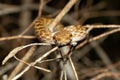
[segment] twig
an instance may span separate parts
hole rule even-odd
[[[94,28],[120,28],[120,25],[84,25],[84,27],[91,28],[91,27]]]
[[[36,20],[40,17],[42,13],[42,9],[44,5],[43,0],[41,0],[41,5],[39,7],[38,15],[30,25],[20,34],[18,35],[22,35],[26,33],[34,24]]]
[[[106,36],[120,31],[120,28],[119,28],[112,30],[104,33],[91,39],[88,41],[90,42],[94,41]]]
[[[72,60],[70,56],[68,57],[72,68],[75,76],[76,80],[79,80],[77,73],[75,69],[75,67]]]
[[[54,20],[51,24],[50,26],[50,30],[53,31],[53,29],[57,24],[63,17],[71,8],[76,2],[78,0],[70,0],[62,10],[59,14]]]
[[[95,42],[92,42],[90,43],[93,48],[94,48],[98,55],[106,66],[109,67],[110,64],[111,66],[112,62],[105,51]],[[119,71],[115,68],[111,68],[111,71],[113,72],[117,72]],[[116,76],[115,75],[116,80],[118,80],[120,79]]]
[[[72,55],[69,55],[73,53],[71,51],[69,54],[70,48],[70,46],[64,46],[60,48],[61,52],[61,54],[64,56],[61,58],[65,59],[64,55],[65,56],[69,57],[68,58],[68,59],[65,64],[64,61],[61,61],[60,63],[62,71],[63,69],[64,76],[65,78],[65,73],[66,71],[66,75],[72,80],[79,80],[77,74],[75,70],[75,68],[72,61],[70,57]]]
[[[100,68],[96,69],[98,68],[94,69],[90,69],[82,73],[85,74],[84,77],[87,76],[93,75],[105,73],[112,70],[114,68],[115,68],[119,67],[120,63],[120,61],[114,64],[112,64],[106,67],[101,69]],[[93,73],[90,72],[93,71]],[[115,78],[117,77],[115,76],[114,76]],[[115,72],[114,71],[114,73],[115,73]],[[100,75],[98,75],[98,76],[99,76]],[[95,75],[95,77],[96,77],[96,76]],[[118,78],[118,80],[119,80],[119,79]]]
[[[73,17],[72,18],[70,14],[66,14],[62,19],[64,19],[62,20],[70,24],[74,24],[76,21]],[[43,9],[44,11],[52,14],[53,13],[59,11],[55,9],[46,5],[45,5]]]
[[[0,76],[1,76],[7,72],[12,69],[17,65],[17,61],[9,63],[8,64],[2,67],[0,67]]]
[[[89,79],[92,80],[100,80],[102,78],[107,77],[105,76],[109,77],[113,77],[118,76],[119,80],[120,78],[120,74],[119,73],[109,72],[104,72],[106,73],[98,74],[100,75],[93,77],[95,78]]]
[[[46,62],[55,61],[59,60],[61,58],[53,58],[53,59],[41,60],[43,61],[37,63],[42,63]]]
[[[15,59],[21,62],[21,64],[25,64],[29,66],[29,64],[32,68],[33,67],[36,68],[40,70],[42,70],[48,72],[52,72],[50,70],[40,67],[32,65],[30,65],[30,64],[31,63],[28,63],[20,59],[15,56],[14,57]],[[10,77],[10,80],[14,77],[14,75],[11,79]],[[16,75],[16,74],[15,73],[15,75]]]
[[[52,71],[41,67],[35,66],[31,66],[33,67],[40,70],[45,71],[50,73]]]
[[[84,41],[76,47],[76,49],[82,47],[83,46],[88,42],[90,42],[95,41],[99,39],[109,35],[120,31],[120,28],[118,28],[113,30],[112,30],[104,33],[95,37],[91,38],[89,41],[86,40]]]
[[[64,74],[64,80],[67,80],[66,70],[64,66],[63,72]]]
[[[107,67],[108,66],[112,64],[112,63],[106,52],[96,43],[98,42],[91,42],[90,45],[94,48],[98,55],[104,63]]]
[[[17,53],[21,50],[30,46],[41,45],[49,45],[51,44],[43,43],[31,43],[33,44],[29,44],[27,45],[14,48],[8,55],[9,56],[6,56],[2,63],[3,65],[11,58]]]
[[[29,70],[31,66],[33,66],[38,62],[39,62],[44,58],[51,54],[53,52],[59,48],[57,47],[54,48],[47,52],[39,58],[36,60],[35,61],[35,62],[30,63],[29,66],[28,66],[21,72],[12,79],[13,80],[15,80],[22,76],[25,72]]]
[[[21,33],[17,36],[22,36],[23,35],[33,26],[35,22],[38,18],[37,16],[32,23]]]
[[[63,80],[63,76],[64,74],[63,70],[61,71],[60,80]]]
[[[40,3],[38,13],[39,18],[40,17],[42,13],[42,10],[44,5],[44,1],[42,0],[40,0]]]
[[[38,13],[39,11],[38,15],[30,25],[20,34],[19,33],[20,36],[24,34],[33,26],[35,22],[41,15],[43,6],[44,6],[43,3],[43,1],[41,0],[42,4],[42,5],[39,6],[39,10]]]
[[[35,61],[35,65],[37,62],[41,62],[40,61],[51,53],[58,49],[58,47],[56,47],[47,52],[42,56],[36,60]]]
[[[4,41],[8,40],[17,39],[21,38],[22,39],[33,39],[37,37],[33,36],[29,36],[25,35],[23,36],[14,36],[6,37],[2,37],[1,36],[0,41]]]
[[[20,75],[16,75],[12,80],[16,80],[20,77],[27,71],[29,70],[30,66],[31,65],[27,66],[21,73],[18,74]]]
[[[21,70],[24,65],[24,63],[20,62],[17,66],[12,72],[9,77],[8,80],[10,80]],[[28,61],[34,52],[36,48],[34,45],[33,47],[31,47],[22,59],[22,60],[26,62],[27,61]]]
[[[25,1],[21,1],[21,6],[26,7],[26,9],[22,10],[20,13],[19,26],[20,24],[20,31],[22,31],[30,24],[32,15],[31,12],[31,11],[28,7],[30,4],[31,6],[32,0],[23,0]]]
[[[13,7],[9,7],[12,5],[5,5],[7,6],[5,10],[5,8],[2,10],[0,10],[0,16],[12,13],[16,13],[22,11],[24,9],[21,7],[16,7],[18,6]],[[4,5],[2,5],[0,4],[2,8]]]

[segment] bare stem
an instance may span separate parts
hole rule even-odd
[[[120,28],[120,25],[84,25],[84,27],[85,27],[92,28],[90,27],[95,28]]]
[[[54,48],[47,52],[39,58],[35,60],[35,62],[30,63],[25,69],[13,78],[12,80],[15,80],[22,76],[25,72],[29,70],[31,66],[33,66],[38,62],[39,62],[44,58],[51,54],[53,52],[59,48],[57,47]]]
[[[9,77],[8,80],[10,80],[21,70],[24,65],[23,61],[22,63],[21,61],[17,66],[12,72]],[[28,61],[32,55],[36,48],[35,46],[34,46],[30,48],[26,54],[22,59],[24,61]]]
[[[91,38],[89,41],[86,40],[84,41],[76,47],[76,49],[82,47],[83,46],[88,42],[90,42],[95,41],[99,39],[109,35],[120,31],[120,28],[118,28],[113,30],[112,30],[104,33],[95,37]]]
[[[40,2],[38,14],[39,18],[41,16],[43,7],[44,5],[44,1],[42,0],[40,0]]]
[[[49,45],[51,44],[43,43],[31,43],[33,44],[29,44],[24,46],[20,46],[13,49],[5,58],[2,63],[3,65],[11,58],[21,50],[28,47],[38,45]]]
[[[22,38],[23,39],[33,39],[37,37],[33,36],[29,36],[26,35],[22,36],[14,36],[6,37],[2,37],[1,36],[0,41],[4,41],[9,40]]]
[[[54,20],[51,24],[50,26],[50,30],[53,31],[53,29],[57,24],[63,17],[71,8],[76,2],[78,0],[71,0],[67,3],[69,4],[66,4],[66,5],[59,14]]]

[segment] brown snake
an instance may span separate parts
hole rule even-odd
[[[40,40],[44,42],[46,42],[52,44],[65,45],[67,44],[76,45],[78,41],[80,41],[84,39],[87,35],[91,29],[85,27],[80,25],[74,25],[65,27],[60,23],[57,24],[54,29],[52,33],[50,30],[49,24],[50,25],[53,21],[55,19],[49,18],[41,17],[43,18],[39,18],[35,23],[34,29],[35,33]]]
[[[37,35],[38,39],[42,40],[41,41],[54,44],[54,42],[53,38],[54,32],[55,32],[61,29],[62,27],[63,29],[63,25],[59,23],[58,24],[53,31],[52,33],[50,30],[49,24],[50,25],[52,23],[53,19],[51,18],[38,18],[40,19],[36,20],[34,27],[35,34]]]

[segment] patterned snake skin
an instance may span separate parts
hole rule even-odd
[[[69,44],[76,45],[77,42],[82,40],[85,39],[85,38],[91,29],[89,29],[83,26],[79,25],[74,25],[65,27],[60,23],[57,24],[54,29],[52,33],[50,30],[50,29],[49,25],[53,22],[54,19],[50,18],[41,17],[43,18],[39,18],[35,23],[34,28],[35,33],[39,39],[43,42],[44,42],[52,44],[64,45]]]

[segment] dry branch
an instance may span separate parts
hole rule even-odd
[[[37,59],[33,62],[28,65],[30,66],[28,66],[21,72],[12,79],[13,80],[15,80],[22,76],[25,72],[29,70],[31,66],[33,66],[37,63],[39,62],[46,57],[59,48],[57,47],[54,48],[47,52],[39,58]]]
[[[25,36],[15,36],[5,37],[1,37],[0,40],[1,41],[11,40],[16,39],[33,39],[37,37],[33,36],[29,36],[23,35]]]
[[[76,2],[78,0],[70,0],[62,10],[54,20],[51,24],[50,26],[50,30],[53,31],[53,29],[57,24],[63,17],[71,8]]]
[[[13,49],[8,55],[9,56],[6,56],[2,63],[3,65],[11,58],[21,50],[30,46],[41,45],[49,45],[51,44],[43,43],[31,43],[33,44],[29,44],[24,46],[20,46]]]
[[[24,63],[20,62],[17,66],[12,72],[9,77],[8,80],[10,80],[21,70],[24,65]],[[23,61],[27,62],[29,60],[36,48],[34,45],[33,47],[31,47],[22,59]]]
[[[76,49],[82,47],[83,46],[88,42],[96,41],[97,40],[109,35],[120,31],[120,28],[119,28],[112,30],[99,35],[90,39],[89,40],[89,41],[86,40],[78,45],[76,48]]]

